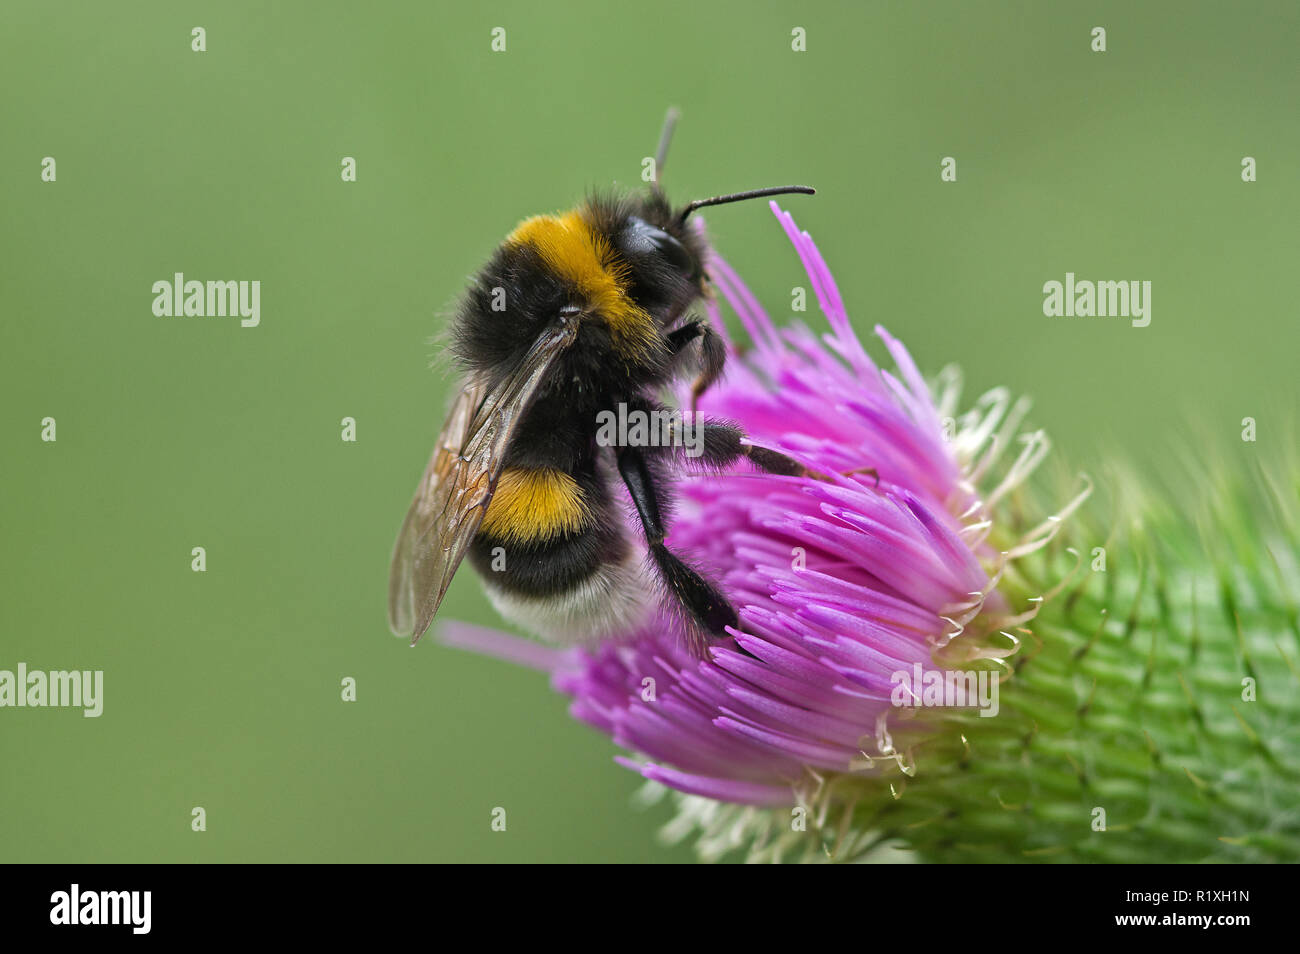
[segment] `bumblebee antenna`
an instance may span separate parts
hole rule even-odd
[[[703,199],[697,199],[688,204],[678,217],[678,222],[684,222],[689,215],[699,208],[764,197],[787,194],[803,194],[812,195],[816,193],[813,187],[794,185],[793,186],[773,187],[734,193]]]
[[[667,112],[661,133],[655,156],[654,177],[651,188],[657,193],[662,193],[661,179],[668,149],[680,114],[677,108],[671,106]]]

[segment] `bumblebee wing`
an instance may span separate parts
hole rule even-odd
[[[388,599],[388,625],[396,635],[408,637],[413,646],[429,626],[472,539],[477,532],[492,497],[509,443],[558,355],[572,342],[576,329],[571,322],[539,338],[516,369],[491,388],[482,379],[471,377],[455,400],[397,538],[390,567]]]
[[[446,566],[450,552],[446,547],[455,487],[473,483],[470,461],[463,459],[462,453],[468,442],[475,411],[483,402],[483,386],[470,379],[456,397],[402,525],[391,557],[388,597],[388,623],[394,634],[411,638],[426,628],[456,566]],[[421,608],[431,594],[434,598],[426,615]]]

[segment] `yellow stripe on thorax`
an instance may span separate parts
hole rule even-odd
[[[582,490],[572,476],[562,471],[548,468],[532,470],[509,468],[502,471],[480,529],[492,537],[511,544],[537,542],[584,529],[592,517]]]
[[[616,348],[624,355],[631,357],[642,355],[654,345],[657,335],[654,319],[626,294],[629,266],[619,260],[605,238],[592,230],[579,211],[572,211],[559,216],[545,215],[524,220],[507,238],[507,244],[531,246],[558,276],[575,286],[587,305],[605,317]]]

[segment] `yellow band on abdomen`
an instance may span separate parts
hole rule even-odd
[[[508,544],[537,542],[580,531],[588,525],[592,516],[581,488],[570,474],[554,469],[529,469],[507,468],[501,474],[479,531]]]

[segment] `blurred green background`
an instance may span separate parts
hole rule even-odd
[[[1259,419],[1259,447],[1285,440],[1283,414],[1298,405],[1294,278],[1300,201],[1296,3],[770,3],[422,3],[5,3],[0,14],[1,430],[0,668],[105,669],[105,712],[97,721],[72,710],[0,709],[0,861],[688,860],[690,852],[654,842],[668,809],[633,810],[638,778],[613,763],[614,745],[571,720],[541,675],[424,641],[414,653],[388,634],[383,615],[389,548],[441,421],[448,379],[429,370],[433,336],[464,282],[520,217],[568,206],[592,185],[636,184],[668,104],[683,110],[665,182],[677,199],[802,180],[821,194],[786,203],[823,248],[861,331],[880,321],[905,340],[925,371],[959,360],[974,394],[998,383],[1036,398],[1034,415],[1074,467],[1094,466],[1099,453],[1133,455],[1155,476],[1193,423],[1232,444],[1246,415]],[[708,214],[712,239],[779,315],[805,277],[766,207],[756,202]],[[1070,270],[1081,278],[1153,281],[1153,323],[1043,317],[1041,286]],[[261,280],[261,327],[242,330],[236,319],[154,318],[151,285],[179,270],[193,279]],[[491,624],[494,616],[470,572],[456,579],[442,615]],[[941,157],[958,159],[958,182],[940,183]],[[1090,52],[1091,27],[1108,29],[1108,52]],[[1241,157],[1258,159],[1259,182],[1241,182]],[[340,181],[341,157],[357,158],[358,182]],[[208,572],[191,572],[191,547],[206,547]],[[39,440],[43,417],[57,418],[57,444]],[[492,807],[508,809],[508,831],[490,831]],[[207,832],[190,831],[191,807],[207,809]],[[357,419],[357,443],[340,440],[342,417]],[[506,28],[507,52],[489,51],[494,26]],[[345,676],[357,679],[358,702],[339,700]],[[206,28],[207,52],[191,52],[192,27]],[[44,156],[57,159],[57,182],[40,181]],[[791,51],[793,27],[807,30],[807,52]]]

